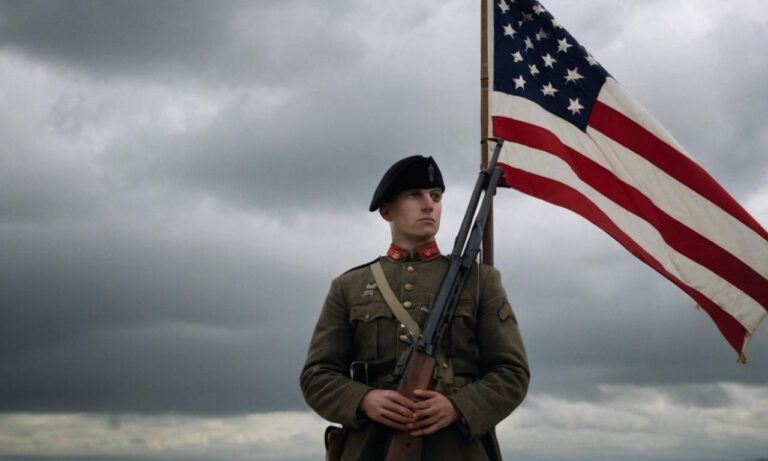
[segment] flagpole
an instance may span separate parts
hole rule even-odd
[[[480,105],[481,139],[487,138],[490,134],[488,128],[488,90],[489,83],[488,62],[488,42],[487,38],[488,18],[487,4],[488,0],[481,0],[481,44],[480,48],[481,62],[480,68],[481,100]],[[486,230],[483,237],[482,248],[482,262],[489,265],[493,265],[493,244],[494,240],[493,232],[494,226],[492,204],[487,219]],[[489,147],[487,143],[481,143],[481,168],[486,169],[489,159]]]

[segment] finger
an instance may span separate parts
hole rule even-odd
[[[382,409],[381,415],[395,422],[402,424],[413,423],[415,420],[410,414],[406,415],[402,415],[396,412],[391,411],[386,409]]]
[[[439,430],[446,427],[450,424],[450,420],[441,415],[437,415],[427,418],[418,422],[418,427],[411,431],[422,433],[419,435],[428,435],[438,431]]]
[[[414,411],[418,411],[427,409],[431,408],[435,406],[436,400],[432,399],[427,399],[429,400],[424,400],[420,401],[414,405]]]
[[[393,402],[410,409],[414,409],[413,408],[416,403],[409,398],[397,392],[394,391],[390,394],[386,394],[389,401]]]
[[[403,406],[395,402],[387,401],[382,404],[382,408],[398,414],[410,420],[414,420],[414,412],[409,408]]]
[[[439,393],[434,391],[417,389],[415,390],[414,391],[414,395],[423,399],[428,399],[433,398],[437,396],[441,396],[443,395]]]
[[[433,425],[437,424],[441,419],[436,415],[427,418],[421,419],[411,423],[406,424],[409,430],[422,430]]]
[[[416,419],[422,419],[426,417],[439,414],[441,411],[441,406],[436,404],[431,405],[418,408],[413,414]]]
[[[428,408],[426,409],[420,410],[413,413],[413,417],[417,420],[422,420],[429,417],[436,416],[438,411],[433,408]]]
[[[412,430],[410,433],[411,436],[421,436],[430,435],[436,432],[446,426],[446,425],[439,422],[417,430]]]

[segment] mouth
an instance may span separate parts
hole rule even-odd
[[[432,218],[424,217],[426,218],[420,218],[419,221],[421,222],[425,222],[434,224],[436,221]]]

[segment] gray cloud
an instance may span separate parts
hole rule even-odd
[[[319,78],[327,70],[342,66],[361,50],[346,34],[347,28],[343,26],[354,6],[354,1],[324,5],[295,2],[259,2],[219,1],[214,9],[205,1],[130,2],[106,3],[98,1],[33,2],[6,2],[0,13],[0,39],[5,47],[35,58],[60,64],[108,78],[160,79],[169,82],[203,82],[208,85],[249,84],[258,83],[280,86],[305,79],[308,74]]]
[[[591,51],[602,63],[670,132],[703,167],[708,170],[735,198],[744,199],[752,186],[763,181],[768,171],[768,157],[758,153],[768,151],[768,144],[760,121],[767,115],[765,107],[757,102],[768,98],[768,89],[761,83],[768,70],[768,63],[753,58],[760,52],[760,40],[755,38],[764,35],[765,5],[756,2],[745,4],[745,9],[723,11],[718,2],[699,2],[695,7],[685,2],[639,2],[625,7],[621,14],[627,18],[623,30],[615,31],[606,41],[599,37],[589,39],[604,45]]]
[[[5,2],[0,9],[0,64],[7,93],[0,151],[0,249],[0,411],[66,411],[229,414],[304,408],[295,382],[319,307],[331,277],[385,249],[365,246],[387,230],[365,211],[375,181],[395,158],[414,153],[436,154],[449,181],[447,200],[463,203],[475,174],[478,143],[476,12],[460,2],[441,4],[451,15],[431,3],[305,5],[298,2],[202,3]],[[533,391],[604,402],[597,383],[699,384],[701,392],[684,391],[675,398],[701,406],[718,404],[721,395],[706,387],[715,380],[766,385],[768,345],[762,332],[752,341],[749,366],[741,367],[704,312],[694,310],[692,301],[590,226],[544,204],[535,204],[512,191],[498,192],[497,260],[522,326],[534,370]],[[651,48],[662,41],[651,26],[642,34],[616,18],[636,18],[666,3],[609,4],[599,21],[588,6],[554,2],[552,10],[593,52],[738,198],[758,190],[765,175],[767,138],[761,126],[767,66],[741,49],[745,35],[757,44],[766,31],[746,21],[738,31],[722,23],[693,43],[697,59],[685,59],[692,49],[678,41],[655,53]],[[450,226],[445,226],[441,242],[451,243]],[[728,75],[710,69],[733,69],[748,68]],[[674,72],[658,72],[674,63]]]
[[[380,174],[396,157],[417,152],[438,154],[448,170],[461,171],[476,164],[466,152],[477,152],[477,111],[444,111],[445,106],[473,107],[476,94],[465,89],[476,82],[473,47],[466,41],[453,40],[461,45],[447,49],[434,33],[434,12],[419,4],[404,12],[397,8],[381,8],[382,23],[369,28],[349,25],[366,17],[354,8],[315,11],[291,2],[248,5],[227,2],[213,15],[205,15],[206,4],[192,4],[185,8],[169,2],[146,9],[119,5],[113,10],[101,4],[66,4],[50,9],[31,4],[9,6],[4,15],[13,26],[5,31],[7,47],[22,50],[33,59],[47,60],[46,65],[66,65],[97,79],[98,90],[89,84],[67,89],[53,101],[45,101],[48,120],[58,135],[71,140],[86,137],[89,129],[115,132],[107,150],[95,160],[111,178],[134,188],[170,184],[185,194],[212,195],[247,208],[294,209],[301,206],[364,207],[372,177]],[[222,47],[247,54],[249,45],[267,46],[279,65],[295,67],[273,69],[270,60],[251,54],[249,62],[260,63],[253,79],[235,86],[223,86],[221,77],[208,75],[211,71],[241,78],[250,74],[238,68],[235,57],[210,51],[219,41],[206,34],[224,19],[231,25]],[[141,35],[138,40],[152,42],[155,46],[116,46],[100,38],[109,31],[119,36]],[[425,40],[413,44],[407,34],[375,35],[381,27],[413,27]],[[192,129],[170,128],[176,121],[163,111],[174,104],[187,112],[179,116],[189,123],[200,123]],[[177,48],[215,54],[223,65],[186,57],[185,52],[172,53]],[[358,47],[343,63],[328,58],[346,47]],[[165,61],[170,54],[191,69],[181,72]],[[50,21],[58,26],[45,33],[28,32]],[[346,34],[342,46],[324,38],[328,34]],[[247,22],[252,18],[259,18],[244,31],[229,23]],[[103,83],[100,76],[106,71],[119,82]],[[158,65],[176,80],[155,75]],[[295,44],[306,56],[293,55],[294,49],[280,50]],[[39,190],[31,196],[49,194]],[[195,119],[197,109],[205,114]],[[336,187],[341,179],[347,187]],[[176,9],[185,10],[178,18]],[[387,24],[394,19],[404,23]]]
[[[302,271],[266,262],[259,264],[259,255],[238,253],[238,248],[215,244],[189,245],[170,242],[161,236],[127,235],[109,238],[99,235],[66,236],[58,231],[55,237],[48,235],[12,239],[3,234],[5,264],[0,264],[0,289],[4,321],[1,326],[0,411],[130,411],[240,412],[299,407],[298,388],[283,383],[296,381],[307,338],[311,330],[295,321],[305,314],[307,293],[322,293],[325,287],[311,280],[302,283],[302,290],[291,290],[286,284],[293,283]]]

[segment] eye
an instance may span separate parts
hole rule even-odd
[[[438,191],[432,191],[431,193],[431,197],[434,202],[440,202],[442,198],[442,192]]]

